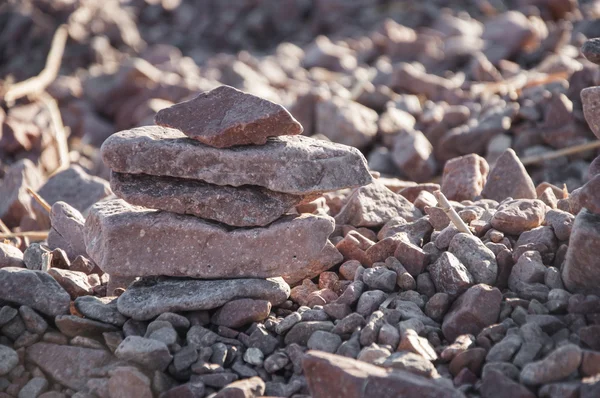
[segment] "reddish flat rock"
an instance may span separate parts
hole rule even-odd
[[[65,386],[75,390],[79,390],[84,389],[88,380],[98,369],[116,362],[116,358],[108,351],[104,350],[85,348],[77,346],[58,345],[40,342],[28,347],[26,351],[26,356],[27,360],[35,364],[54,380]]]
[[[334,220],[327,216],[302,215],[285,217],[264,228],[232,229],[194,217],[131,206],[122,200],[113,200],[96,203],[92,208],[85,224],[85,238],[88,254],[105,273],[117,276],[148,276],[152,275],[183,276],[212,279],[218,278],[257,277],[261,278],[282,276],[291,283],[298,281],[304,276],[306,266],[319,257],[328,242],[328,237],[334,230]]]
[[[114,171],[123,173],[178,177],[205,181],[212,184],[237,186],[246,185],[258,185],[273,191],[299,195],[337,190],[342,188],[357,187],[371,183],[372,179],[364,156],[355,148],[301,136],[287,136],[270,138],[264,146],[247,146],[224,149],[217,149],[188,138],[177,130],[155,126],[147,126],[119,132],[108,138],[102,146],[102,156],[105,164]]]
[[[342,356],[311,350],[306,353],[302,361],[302,366],[313,398],[344,398],[351,397],[356,398],[369,397],[390,398],[400,396],[430,398],[438,397],[453,398],[465,397],[460,391],[436,381],[401,370],[387,369]]]
[[[581,92],[581,97],[583,108],[584,116],[590,128],[596,136],[596,137],[600,138],[600,119],[598,113],[600,109],[600,87],[596,86],[592,87],[584,88]]]
[[[218,148],[226,148],[237,145],[245,145],[249,144],[262,145],[266,143],[268,137],[276,136],[301,134],[303,129],[299,122],[282,106],[250,94],[241,91],[229,86],[224,85],[207,92],[202,93],[192,100],[179,103],[158,112],[155,117],[155,123],[160,126],[178,129],[188,136],[205,144]]]
[[[293,207],[302,202],[305,197],[301,196],[270,191],[265,188],[247,185],[235,188],[230,186],[219,186],[198,181],[169,177],[160,177],[141,174],[122,174],[113,172],[111,176],[111,188],[116,195],[131,204],[156,209],[168,211],[180,214],[191,214],[206,219],[217,221],[232,226],[244,227],[251,226],[264,226],[276,220]]]

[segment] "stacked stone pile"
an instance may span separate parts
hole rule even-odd
[[[234,278],[282,278],[290,284],[314,277],[342,261],[342,256],[328,239],[334,230],[335,220],[327,215],[299,214],[294,207],[311,201],[325,192],[369,184],[372,180],[363,155],[354,148],[301,136],[302,126],[281,106],[227,86],[222,86],[188,101],[173,106],[156,114],[156,126],[142,127],[114,134],[102,146],[103,161],[112,169],[111,188],[120,199],[99,202],[91,210],[85,225],[85,240],[88,253],[100,268],[114,278],[129,278],[155,276],[213,279]],[[197,284],[201,281],[171,281],[163,280],[162,284],[174,283],[182,290],[182,284]],[[140,314],[135,309],[125,312],[134,318]],[[132,288],[122,300],[126,301],[129,294],[138,290]]]

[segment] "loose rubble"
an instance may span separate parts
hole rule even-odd
[[[594,4],[582,1],[394,2],[285,1],[237,2],[150,1],[58,2],[23,0],[0,8],[0,231],[0,398],[233,397],[278,396],[282,397],[413,396],[436,397],[595,397],[600,395],[600,267],[595,250],[600,244],[600,105],[600,49]],[[31,93],[11,98],[25,79],[40,73],[53,33],[67,37],[58,72]],[[445,194],[451,209],[437,203]]]

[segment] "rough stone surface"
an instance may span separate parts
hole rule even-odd
[[[590,61],[597,64],[600,64],[600,38],[592,38],[587,40],[586,40],[581,49],[582,54]]]
[[[27,186],[36,191],[42,184],[42,177],[39,171],[33,163],[28,159],[23,159],[11,165],[6,172],[0,186],[0,198],[3,198],[0,202],[0,217],[6,225],[10,228],[18,226],[22,218],[31,213],[31,197],[26,190]]]
[[[411,203],[401,195],[394,193],[378,181],[372,182],[372,184],[356,189],[348,199],[345,205],[335,217],[336,223],[341,225],[348,224],[358,227],[373,227],[382,226],[394,217],[401,217],[409,222],[418,219],[423,214]]]
[[[153,394],[151,388],[151,380],[143,373],[134,367],[128,366],[122,366],[110,371],[110,378],[108,382],[108,392],[111,397],[134,398],[152,398]]]
[[[480,239],[475,236],[464,233],[458,233],[451,240],[449,248],[449,252],[455,255],[461,261],[472,276],[475,283],[482,283],[492,285],[496,282],[498,267],[496,259],[494,254]]]
[[[84,243],[83,234],[85,219],[79,211],[70,205],[62,201],[58,201],[52,205],[50,217],[51,227],[47,240],[48,246],[51,249],[61,248],[65,251],[69,259],[73,260],[78,256],[87,256],[86,248]]]
[[[85,238],[88,254],[104,272],[118,276],[145,276],[150,275],[185,276],[200,278],[271,277],[282,276],[291,283],[301,280],[305,275],[304,267],[318,258],[334,228],[334,220],[327,216],[301,215],[281,219],[265,228],[228,230],[224,226],[208,222],[195,217],[155,211],[129,205],[121,200],[96,203],[86,221]],[[130,237],[136,237],[136,245],[131,244]]]
[[[268,137],[277,136],[302,134],[303,128],[284,107],[262,98],[241,91],[229,86],[224,85],[210,91],[202,93],[193,99],[179,103],[159,111],[155,117],[155,123],[160,126],[178,129],[188,136],[205,144],[218,148],[226,148],[237,145],[262,145],[266,143]]]
[[[375,111],[351,100],[338,97],[334,97],[331,99],[323,101],[316,104],[316,132],[321,134],[336,142],[362,149],[369,145],[374,139],[378,129],[377,126],[378,116]]]
[[[441,186],[441,190],[448,199],[458,201],[467,200],[471,200],[480,195],[485,184],[489,169],[487,161],[483,158],[476,154],[470,154],[447,161],[444,167]]]
[[[600,110],[600,87],[596,86],[582,89],[580,94],[582,102],[584,116],[590,128],[596,136],[598,138],[600,138],[600,119],[598,113]]]
[[[582,358],[582,354],[581,350],[577,345],[571,344],[566,344],[556,349],[543,359],[539,361],[528,363],[522,370],[520,374],[520,381],[527,385],[539,385],[559,381],[565,379],[579,368]]]
[[[117,311],[117,297],[104,297],[100,298],[92,296],[83,296],[77,298],[74,303],[77,310],[87,318],[117,326],[122,326],[127,320],[127,318]]]
[[[171,177],[159,177],[140,174],[136,175],[130,174],[112,173],[110,182],[112,191],[120,198],[133,205],[162,210],[182,214],[191,214],[205,219],[212,220],[236,227],[265,226],[276,220],[289,210],[304,200],[302,196],[274,192],[262,187],[250,186],[235,187],[212,185],[204,182]]]
[[[4,345],[0,345],[0,376],[4,376],[13,370],[19,363],[19,357],[16,351],[9,347]]]
[[[37,192],[51,206],[58,201],[62,201],[67,203],[77,210],[81,212],[87,209],[96,202],[106,197],[111,193],[108,182],[101,178],[89,175],[79,165],[72,165],[71,167],[52,176],[46,182]],[[50,219],[48,213],[37,202],[33,201],[32,208],[36,216],[36,220],[41,228],[50,228]]]
[[[66,270],[57,268],[50,268],[48,272],[70,295],[72,299],[82,296],[91,294],[93,287],[89,284],[88,275],[82,272]]]
[[[36,271],[20,268],[7,267],[0,269],[0,300],[4,300],[22,305],[26,305],[42,313],[50,316],[54,316],[68,313],[70,300],[69,294],[60,286],[57,281],[45,272],[40,271]]]
[[[429,274],[436,288],[437,292],[445,293],[452,297],[456,297],[468,289],[473,283],[473,277],[464,265],[451,252],[443,252],[439,259],[428,267]]]
[[[6,243],[0,242],[0,268],[11,267],[21,268],[25,268],[25,264],[23,260],[23,253],[19,249],[12,245]]]
[[[218,310],[213,316],[211,320],[213,324],[232,328],[236,328],[255,322],[259,322],[265,320],[269,315],[271,308],[271,303],[266,300],[240,299],[230,301]]]
[[[540,226],[544,220],[546,211],[546,206],[542,201],[535,199],[518,199],[505,202],[498,207],[496,212],[490,221],[492,227],[502,232],[513,235],[518,235],[523,232]]]
[[[484,284],[479,284],[469,288],[467,291],[457,298],[444,318],[442,328],[444,335],[448,341],[453,342],[459,335],[466,334],[478,334],[483,328],[496,322],[498,318],[502,296],[499,290]]]
[[[148,369],[164,371],[173,359],[166,344],[160,341],[136,336],[128,336],[121,342],[115,351],[115,356],[120,359],[133,362],[143,366]]]
[[[98,369],[111,364],[116,360],[107,350],[93,349],[76,346],[60,345],[40,342],[34,344],[26,349],[26,359],[38,366],[48,375],[61,384],[77,391],[84,388],[88,380]]]
[[[481,193],[484,198],[492,199],[500,202],[508,197],[515,199],[533,199],[537,198],[534,183],[516,154],[513,149],[508,149],[497,159],[496,163],[490,172],[486,183]]]
[[[289,297],[290,287],[280,278],[262,279],[199,280],[189,279],[156,278],[148,277],[134,283],[120,296],[117,302],[119,311],[123,314],[137,320],[144,320],[151,319],[165,312],[184,311],[207,310],[220,307],[232,300],[242,298],[251,298],[259,300],[267,300],[274,306],[281,304]]]
[[[207,146],[188,138],[180,131],[155,126],[137,128],[117,133],[108,138],[102,146],[102,156],[105,164],[115,172],[177,177],[204,181],[211,184],[236,186],[247,185],[257,185],[278,192],[300,195],[361,186],[373,182],[365,159],[358,149],[301,136],[287,136],[270,139],[264,146],[246,146],[227,149],[218,149]],[[175,163],[170,159],[178,159]]]
[[[250,398],[263,396],[265,392],[265,382],[259,377],[252,377],[246,379],[235,381],[227,385],[216,394],[213,398]]]
[[[577,293],[600,295],[600,263],[596,248],[600,247],[600,216],[583,209],[576,217],[571,234],[569,247],[567,251],[566,261],[562,270],[562,279],[566,287],[570,292]]]
[[[311,394],[315,398],[377,397],[388,398],[397,397],[398,391],[403,391],[404,396],[415,396],[431,398],[437,397],[464,398],[463,394],[454,388],[408,372],[383,368],[337,355],[313,351],[309,351],[303,359],[302,364]]]

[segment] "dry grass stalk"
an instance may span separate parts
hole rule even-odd
[[[472,233],[468,227],[460,217],[451,205],[445,195],[439,190],[432,192],[436,198],[438,202],[438,206],[444,211],[451,221],[459,231],[467,234],[472,235]]]
[[[29,187],[25,190],[39,203],[49,214],[51,211],[51,206],[39,195],[30,188]]]
[[[40,96],[40,98],[48,110],[50,115],[53,127],[52,129],[54,132],[53,136],[57,149],[59,161],[59,166],[50,175],[50,177],[63,170],[67,169],[70,165],[67,135],[62,119],[60,111],[56,102],[51,96],[44,92]]]
[[[29,95],[42,93],[55,79],[58,74],[65,48],[66,42],[68,37],[68,33],[66,25],[60,25],[56,31],[53,38],[44,69],[38,75],[24,81],[15,84],[9,87],[3,95],[4,99],[7,103],[12,103],[18,99]]]
[[[0,220],[0,231],[4,233],[11,233],[11,231],[1,219]]]
[[[559,157],[571,155],[593,149],[600,148],[600,140],[598,141],[594,141],[583,144],[573,146],[538,155],[531,156],[521,159],[521,161],[525,166],[530,165],[537,164],[547,160],[551,160]]]
[[[23,238],[28,238],[32,240],[44,240],[48,238],[49,231],[29,231],[25,232],[5,233],[0,233],[0,239]]]

